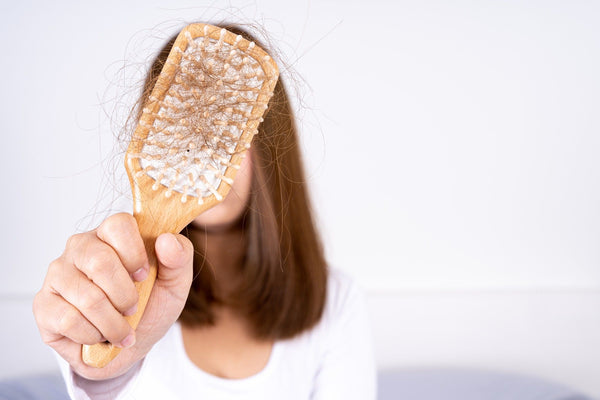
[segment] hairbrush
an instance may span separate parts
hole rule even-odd
[[[149,276],[142,282],[136,282],[139,298],[137,313],[126,319],[135,330],[145,310],[157,274],[157,261],[154,248],[156,238],[164,232],[178,233],[200,214],[220,202],[228,193],[237,171],[267,108],[278,78],[278,66],[267,53],[253,42],[219,27],[203,24],[192,24],[185,27],[177,37],[149,97],[143,107],[140,118],[125,155],[125,165],[133,192],[133,214],[136,220],[148,254],[150,265]],[[88,365],[100,368],[108,364],[122,350],[109,342],[82,346],[82,359]]]

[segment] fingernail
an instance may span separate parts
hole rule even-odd
[[[129,316],[134,315],[137,311],[137,304],[122,314],[125,316]]]
[[[168,235],[172,238],[169,240],[172,240],[175,244],[176,242],[177,247],[179,251],[183,250],[183,246],[182,245],[176,237],[175,235],[171,234]]]
[[[142,267],[134,272],[132,275],[133,279],[136,281],[140,282],[146,279],[148,275],[148,268],[144,267]]]
[[[135,335],[132,331],[119,345],[119,347],[124,348],[128,348],[134,345],[135,343]]]

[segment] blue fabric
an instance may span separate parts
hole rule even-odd
[[[562,385],[523,375],[487,371],[455,369],[417,369],[413,370],[391,370],[378,372],[378,400],[569,400],[595,400]],[[61,376],[56,374],[26,376],[0,382],[0,400],[68,400],[66,389]]]
[[[459,369],[416,369],[412,370],[395,370],[381,371],[378,376],[378,400],[401,400],[405,399],[416,400],[594,400],[565,386],[528,376],[515,374],[490,371]]]
[[[44,374],[42,375],[34,375],[6,380],[0,382],[0,400],[68,400],[69,398],[63,379],[59,374]]]

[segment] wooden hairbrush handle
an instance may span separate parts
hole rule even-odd
[[[144,313],[157,276],[157,259],[155,251],[155,243],[158,236],[163,232],[177,233],[181,230],[174,231],[179,226],[172,226],[172,229],[162,224],[157,224],[150,221],[142,214],[133,214],[136,220],[145,245],[150,267],[147,278],[141,282],[135,282],[136,289],[139,297],[136,313],[125,318],[135,331]],[[105,366],[119,354],[122,349],[108,342],[91,345],[82,345],[82,358],[85,364],[98,368],[102,368]],[[162,225],[162,229],[158,230],[156,225]]]

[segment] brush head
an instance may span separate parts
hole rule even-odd
[[[126,166],[137,202],[143,197],[177,198],[182,203],[194,202],[199,206],[215,203],[223,199],[228,192],[245,152],[249,147],[267,108],[278,78],[278,70],[274,61],[264,50],[240,36],[218,27],[202,24],[192,24],[183,29],[176,40],[159,77],[144,107],[126,155]],[[134,203],[134,210],[141,205]]]

